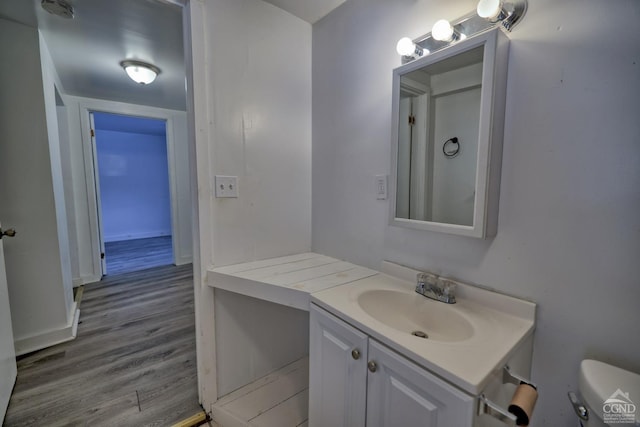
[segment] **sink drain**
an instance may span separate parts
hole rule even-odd
[[[425,332],[417,330],[418,331],[413,331],[411,334],[414,336],[421,338],[428,339],[428,335]]]

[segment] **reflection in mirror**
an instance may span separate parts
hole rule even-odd
[[[395,217],[399,218],[467,226],[473,226],[476,185],[484,46],[480,46],[400,76],[399,124],[398,128],[396,207]]]

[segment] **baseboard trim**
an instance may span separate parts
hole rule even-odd
[[[60,329],[52,330],[37,335],[15,340],[15,350],[16,356],[22,355],[75,339],[77,335],[80,311],[77,307],[75,301],[73,306],[74,314],[70,324]]]
[[[92,275],[82,276],[81,278],[82,282],[81,284],[83,285],[91,283],[99,282],[102,278],[102,277],[101,273],[100,275]]]
[[[193,262],[193,260],[192,256],[184,256],[186,257],[181,257],[176,259],[175,261],[175,265],[181,265],[188,264]]]

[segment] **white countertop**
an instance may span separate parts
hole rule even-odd
[[[294,255],[232,265],[212,269],[208,271],[207,282],[209,286],[292,307],[309,312],[310,294],[377,274],[376,271],[333,258],[314,253],[303,253]]]
[[[452,310],[471,324],[474,333],[468,338],[457,341],[418,338],[405,331],[396,330],[366,313],[358,303],[358,297],[368,290],[399,291],[414,296],[416,271],[396,264],[384,262],[382,268],[386,274],[333,258],[313,253],[303,253],[294,255],[244,263],[210,269],[207,276],[208,286],[308,311],[311,303],[318,305],[446,380],[473,395],[480,395],[493,373],[501,369],[519,345],[533,333],[535,322],[535,304],[474,286],[458,283],[456,304],[451,305],[419,297],[420,304],[438,304],[436,311]],[[391,311],[387,315],[402,318],[403,312]]]
[[[469,321],[473,328],[473,336],[460,341],[447,341],[423,339],[411,335],[409,331],[401,332],[367,314],[358,303],[358,299],[365,291],[378,290],[401,291],[415,296],[415,284],[381,273],[345,285],[314,293],[311,301],[361,330],[368,335],[381,342],[474,396],[480,394],[489,381],[493,372],[501,369],[520,344],[533,333],[535,322],[535,304],[525,301],[467,285],[458,284],[457,303],[450,305],[425,298],[424,304],[438,304],[455,312]],[[402,317],[403,313],[396,312],[392,315]]]

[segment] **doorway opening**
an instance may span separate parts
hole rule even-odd
[[[96,196],[98,208],[99,234],[103,274],[112,275],[167,265],[175,264],[173,247],[172,218],[166,120],[94,111],[90,113],[94,151]]]

